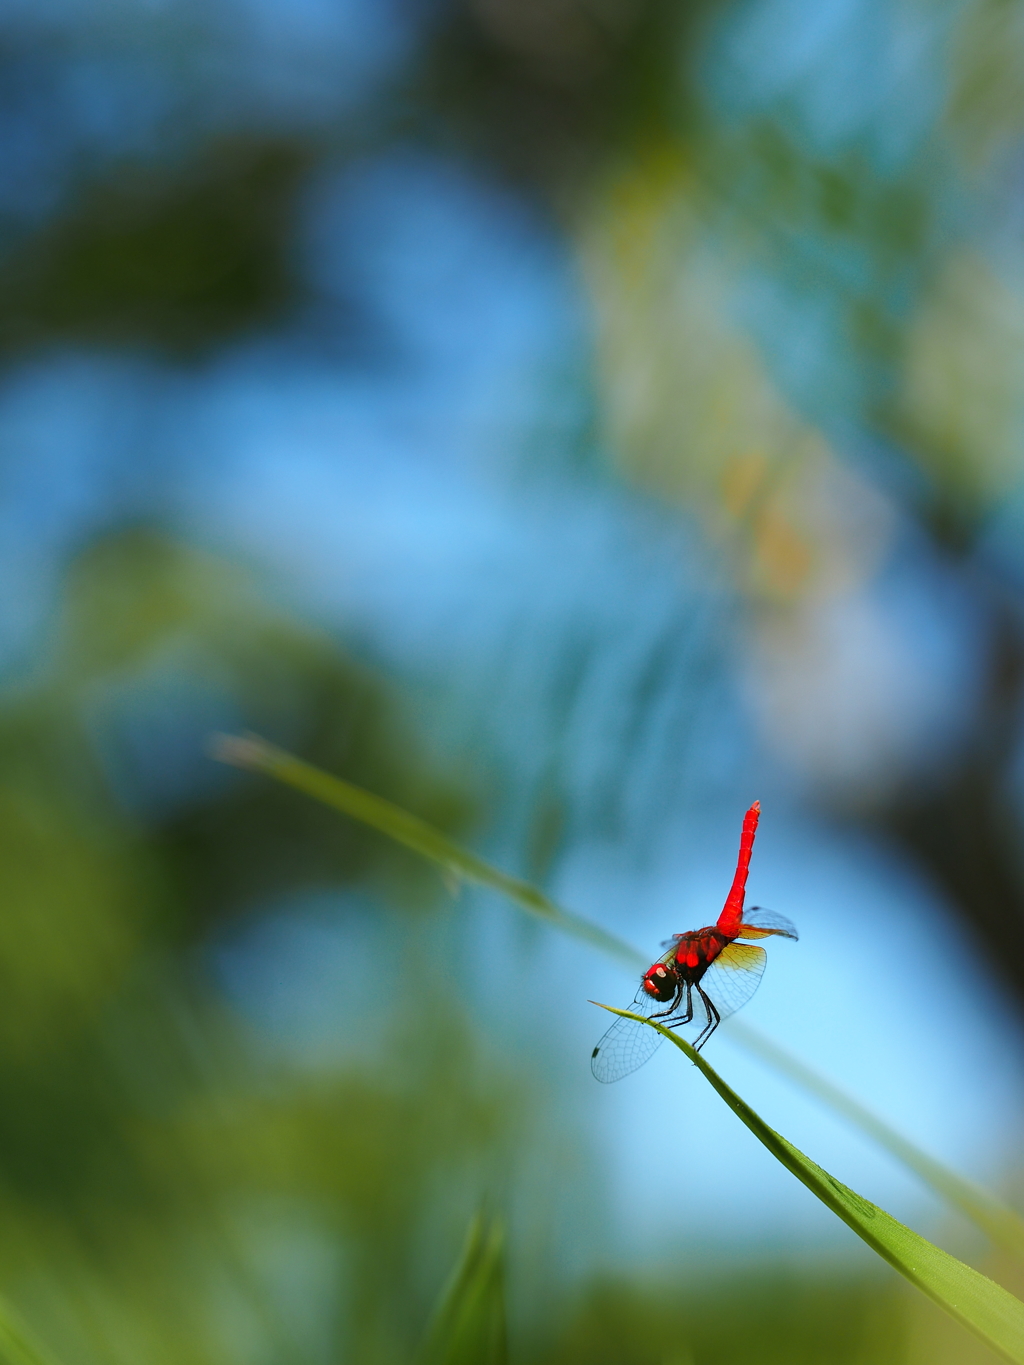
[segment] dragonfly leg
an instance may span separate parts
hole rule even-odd
[[[663,1020],[666,1027],[687,1024],[691,1022],[693,1017],[693,1008],[691,982],[681,983],[678,994],[670,1009],[659,1015],[651,1016]],[[682,1002],[682,997],[685,992],[686,1006],[685,1011],[680,1013]]]
[[[698,982],[696,988],[705,1006],[707,1014],[707,1023],[693,1045],[694,1049],[698,1051],[710,1037],[721,1021],[721,1016],[713,1002]]]
[[[671,1017],[675,1014],[681,1003],[684,987],[681,982],[677,987],[671,1001],[664,1010],[652,1013],[650,1017],[654,1019],[665,1020]]]

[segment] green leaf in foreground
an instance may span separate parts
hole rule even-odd
[[[442,1293],[427,1330],[420,1355],[420,1365],[507,1365],[508,1358],[504,1284],[503,1235],[500,1225],[479,1213],[471,1224],[460,1260]]]
[[[218,759],[249,770],[262,772],[374,828],[441,866],[446,872],[501,892],[529,913],[540,916],[555,927],[607,953],[639,972],[646,968],[649,960],[616,937],[552,902],[531,884],[501,872],[423,821],[391,803],[337,777],[327,774],[257,737],[218,736],[212,750]],[[930,1157],[830,1081],[746,1024],[730,1018],[724,1027],[729,1035],[814,1094],[886,1148],[1008,1252],[1024,1259],[1024,1220],[985,1191]]]
[[[752,1027],[735,1019],[729,1019],[725,1033],[858,1127],[901,1161],[921,1179],[985,1232],[993,1242],[1019,1259],[1024,1260],[1024,1220],[983,1188],[959,1175],[921,1150],[860,1102]]]
[[[1024,1362],[1024,1304],[985,1276],[941,1250],[835,1179],[765,1123],[721,1078],[687,1042],[657,1022],[626,1010],[600,1005],[611,1013],[643,1023],[661,1033],[691,1060],[725,1102],[766,1148],[799,1180],[888,1263],[1009,1361]]]

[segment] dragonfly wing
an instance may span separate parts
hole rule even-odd
[[[787,917],[759,906],[745,909],[737,937],[744,939],[759,939],[771,936],[783,936],[796,940],[799,936],[795,927]]]
[[[618,1016],[593,1050],[590,1067],[596,1079],[604,1083],[615,1082],[642,1066],[659,1047],[664,1038],[656,1030],[636,1020]],[[665,1005],[660,1005],[644,992],[640,992],[630,1007],[636,1012],[649,1016],[656,1008],[664,1009]]]
[[[717,956],[700,978],[699,988],[708,996],[722,1020],[747,1003],[759,985],[767,960],[765,949],[752,944],[732,942]],[[643,1065],[663,1042],[662,1035],[638,1020],[620,1017],[615,1019],[592,1053],[591,1066],[595,1078],[605,1083],[617,1081]],[[683,1035],[690,1033],[698,1039],[712,1023],[712,1014],[699,998],[699,991],[694,988],[692,1018],[686,1019],[679,1012],[674,1020],[667,1005],[658,1002],[641,990],[632,1005],[633,1011],[644,1016],[659,1014],[667,1025]],[[766,928],[765,932],[786,932]]]
[[[767,957],[765,950],[758,946],[734,942],[726,947],[707,969],[700,984],[711,999],[723,1019],[745,1005],[757,989],[765,968]]]

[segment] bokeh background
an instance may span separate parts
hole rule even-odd
[[[746,1019],[853,1092],[926,1149],[1012,1200],[1023,1171],[1024,1095],[1024,8],[995,0],[0,0],[0,1287],[56,1362],[71,1365],[395,1365],[412,1360],[476,1211],[503,1223],[511,1360],[619,1365],[917,1365],[990,1359],[882,1265],[761,1150],[690,1068],[663,1054],[618,1087],[596,1086],[586,1060],[604,1025],[588,999],[630,1000],[629,974],[299,796],[211,761],[208,735],[249,728],[413,810],[653,955],[667,934],[714,920],[730,881],[741,814],[756,796],[764,806],[750,893],[799,923],[801,943],[777,945]],[[1018,1291],[1021,1276],[869,1142],[753,1058],[722,1028],[707,1055],[772,1124],[860,1192]]]

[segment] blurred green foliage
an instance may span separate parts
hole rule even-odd
[[[626,1280],[596,1283],[577,1306],[554,1348],[534,1357],[538,1365],[551,1365],[568,1359],[595,1365],[766,1365],[894,1365],[905,1360],[906,1340],[901,1326],[902,1308],[898,1296],[869,1281],[838,1283],[806,1273],[775,1274],[740,1270],[683,1290],[678,1284],[656,1284],[641,1289]]]
[[[17,1307],[63,1365],[230,1365],[265,1361],[399,1365],[426,1348],[432,1361],[500,1362],[504,1338],[505,1265],[495,1226],[478,1224],[448,1289],[444,1282],[472,1208],[483,1195],[516,1203],[517,1171],[531,1149],[534,1105],[527,1079],[481,1058],[479,1038],[453,1002],[444,964],[422,951],[398,1012],[384,993],[375,1066],[352,1059],[298,1068],[226,1005],[202,946],[302,888],[364,886],[372,898],[350,913],[393,925],[396,945],[433,922],[447,895],[435,873],[385,840],[266,781],[223,772],[203,755],[210,694],[233,724],[265,730],[318,763],[374,788],[455,834],[478,808],[471,776],[443,772],[429,758],[388,687],[311,628],[270,605],[242,571],[143,528],[110,535],[87,548],[74,563],[43,667],[6,696],[0,721],[4,1008],[0,1012],[0,1272]],[[891,1292],[867,1285],[749,1282],[736,1311],[726,1280],[707,1300],[731,1303],[725,1315],[667,1307],[678,1293],[642,1295],[634,1284],[602,1285],[573,1312],[556,1272],[542,1306],[514,1302],[512,1358],[570,1361],[895,1361],[899,1310]],[[171,793],[148,794],[142,778],[179,763],[189,756]],[[857,1355],[852,1343],[879,1340],[879,1353]]]
[[[201,149],[178,162],[123,165],[103,179],[84,181],[51,223],[8,252],[0,264],[0,349],[13,352],[68,342],[140,346],[186,358],[250,329],[280,321],[302,292],[289,262],[295,195],[302,174],[310,164],[310,150],[299,142],[236,140]]]
[[[39,664],[0,699],[0,1281],[63,1365],[249,1365],[412,1362],[429,1323],[437,1359],[498,1361],[506,1290],[513,1359],[593,1365],[885,1365],[908,1360],[908,1305],[895,1286],[845,1277],[729,1266],[684,1284],[618,1278],[574,1288],[554,1275],[542,1309],[517,1297],[529,1240],[511,1218],[507,1257],[478,1229],[449,1288],[445,1278],[481,1194],[515,1204],[517,1162],[529,1149],[536,1098],[527,1079],[495,1064],[426,945],[449,911],[441,880],[410,853],[271,784],[221,772],[203,756],[208,730],[249,728],[460,836],[486,822],[485,783],[437,758],[387,683],[274,602],[243,571],[144,529],[104,537],[71,564],[59,617]],[[832,428],[851,429],[915,489],[899,505],[985,602],[979,672],[989,672],[959,770],[930,778],[927,794],[900,789],[872,816],[908,845],[979,931],[997,936],[1007,977],[1024,984],[1018,825],[1005,811],[1022,684],[1020,618],[970,555],[999,496],[1019,478],[1017,253],[986,237],[1022,124],[1020,10],[998,0],[962,6],[946,48],[921,57],[948,75],[952,91],[930,134],[886,163],[866,128],[827,146],[809,141],[785,89],[750,115],[723,116],[703,87],[709,33],[746,10],[707,0],[470,0],[448,7],[393,103],[391,132],[457,146],[548,201],[587,258],[601,339],[600,418],[624,475],[750,542],[738,589],[776,625],[835,575],[845,584],[872,573],[872,553],[848,557],[829,502],[861,507],[851,478],[830,484]],[[10,358],[63,344],[143,348],[187,360],[286,317],[303,298],[291,257],[296,196],[317,159],[360,144],[365,129],[271,136],[258,132],[87,173],[0,261],[0,349]],[[387,925],[375,1063],[297,1066],[224,1001],[210,953],[307,891],[349,890],[353,928]],[[777,312],[756,346],[737,318],[737,279],[769,283]],[[537,812],[534,866],[547,868],[570,817],[559,797]],[[942,1331],[923,1360],[966,1361],[961,1338]],[[808,317],[821,324],[796,364],[784,345]],[[391,1017],[398,973],[413,993]]]
[[[464,785],[435,771],[417,749],[387,688],[320,636],[267,606],[240,572],[144,531],[120,534],[88,548],[75,566],[45,669],[6,698],[0,722],[3,929],[0,935],[0,1198],[2,1274],[63,1360],[232,1360],[248,1336],[267,1337],[282,1359],[330,1359],[335,1342],[315,1349],[278,1320],[266,1274],[253,1260],[291,1237],[311,1239],[322,1260],[343,1259],[357,1313],[346,1328],[362,1360],[405,1359],[426,1313],[413,1244],[415,1229],[444,1171],[459,1185],[467,1168],[500,1143],[496,1127],[510,1100],[498,1088],[478,1086],[465,1021],[421,992],[408,997],[431,1019],[430,1031],[400,1017],[381,1028],[407,1060],[380,1083],[348,1069],[306,1076],[252,1048],[240,1023],[224,1008],[199,948],[216,922],[305,887],[366,885],[401,916],[421,914],[440,899],[437,877],[357,828],[339,831],[336,819],[244,777],[222,782],[204,751],[206,711],[189,731],[189,703],[214,683],[236,714],[385,789],[449,828],[464,823],[469,808]],[[187,750],[190,779],[167,806],[148,806],[130,780],[135,751],[117,724],[163,669],[166,678],[147,717],[156,733],[179,708],[164,751],[172,764]],[[161,754],[146,751],[143,763],[159,769]]]
[[[422,1365],[507,1365],[508,1355],[503,1247],[504,1236],[500,1223],[480,1214],[471,1223],[461,1259],[439,1301],[427,1330],[421,1354]]]

